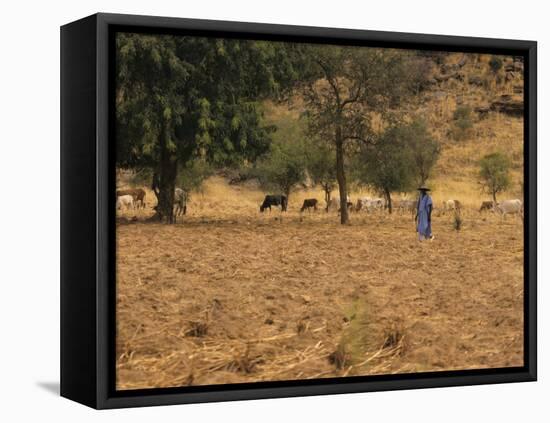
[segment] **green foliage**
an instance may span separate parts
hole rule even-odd
[[[498,56],[492,56],[490,60],[489,61],[489,66],[491,70],[494,74],[497,74],[503,66],[503,59]]]
[[[509,187],[511,182],[510,177],[510,162],[507,156],[500,152],[496,152],[484,156],[480,161],[479,166],[480,164],[479,176],[482,181],[482,187],[484,191],[492,195],[494,201],[496,202],[496,195]]]
[[[212,166],[208,164],[205,160],[195,160],[189,162],[179,170],[176,182],[176,186],[181,188],[188,193],[193,192],[200,192],[202,188],[203,183],[213,172]]]
[[[453,137],[457,140],[463,140],[469,138],[471,135],[471,131],[473,127],[473,114],[472,110],[469,106],[466,105],[457,107],[453,114],[453,124],[452,133]]]
[[[130,177],[129,181],[130,186],[135,187],[148,186],[150,185],[153,174],[152,170],[147,167],[142,168],[136,168],[134,173]]]
[[[428,130],[426,122],[419,118],[417,118],[409,124],[397,126],[395,129],[397,137],[401,139],[401,143],[411,150],[413,171],[415,182],[418,186],[424,185],[430,176],[432,170],[439,157],[441,150],[439,143],[431,136]]]
[[[320,185],[325,193],[325,201],[329,201],[331,192],[336,188],[336,158],[334,149],[328,143],[319,141],[315,142],[310,142],[307,147],[307,170],[314,184]]]
[[[184,163],[193,156],[203,157],[216,166],[234,165],[246,160],[252,160],[268,150],[270,129],[263,126],[258,102],[269,95],[276,96],[282,89],[276,78],[283,72],[277,59],[280,55],[275,44],[255,41],[162,35],[128,34],[122,33],[117,36],[117,161],[121,166],[156,165],[159,161],[160,151],[164,148]]]
[[[300,184],[304,183],[306,178],[306,169],[307,163],[304,144],[299,140],[279,140],[271,144],[270,153],[262,160],[261,160],[253,171],[263,188],[267,190],[276,190],[283,193],[289,197],[292,190]]]
[[[365,184],[371,187],[377,191],[387,196],[392,192],[405,192],[411,190],[414,186],[414,171],[415,167],[414,156],[408,137],[403,136],[404,128],[399,126],[395,126],[386,130],[378,139],[375,145],[362,148],[360,153],[354,161],[358,178]]]

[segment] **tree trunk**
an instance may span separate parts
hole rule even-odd
[[[387,203],[389,214],[392,214],[392,206],[391,195],[389,191],[387,190],[385,190],[385,195]]]
[[[158,174],[154,177],[159,179],[153,182],[153,186],[157,185],[155,192],[158,201],[155,214],[152,219],[166,222],[171,224],[175,222],[174,209],[174,195],[178,166],[177,158],[170,153],[166,146],[167,129],[165,123],[164,128],[160,136],[160,160]]]
[[[492,195],[493,199],[493,203],[496,205],[497,204],[496,195],[496,191],[493,190]]]
[[[175,218],[173,210],[174,206],[174,198],[175,184],[177,173],[177,160],[173,157],[167,155],[166,159],[161,161],[160,178],[157,214],[160,220],[170,224],[175,222]]]
[[[336,169],[337,179],[339,187],[340,199],[340,216],[341,224],[349,224],[349,217],[347,205],[347,192],[346,179],[344,169],[344,158],[343,143],[341,129],[337,127],[336,134]]]
[[[286,188],[285,191],[286,201],[286,205],[285,209],[286,209],[288,208],[290,192],[291,190],[290,188]],[[282,211],[285,211],[287,210],[283,210],[283,206],[282,209],[281,207]]]
[[[324,187],[325,194],[326,210],[327,213],[329,210],[329,206],[331,198],[331,188],[330,190],[326,184]]]

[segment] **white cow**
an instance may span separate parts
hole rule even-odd
[[[400,213],[409,212],[412,214],[414,214],[416,210],[417,205],[417,201],[415,200],[406,199],[404,200],[399,200],[395,201],[394,206]]]
[[[355,208],[356,211],[364,210],[368,212],[377,210],[381,210],[385,207],[385,202],[383,198],[378,198],[362,197],[357,200]]]
[[[521,213],[522,209],[522,201],[518,199],[512,199],[508,200],[505,200],[501,202],[497,203],[495,210],[499,212],[503,217],[507,214],[512,214],[517,215]]]
[[[462,206],[459,200],[451,199],[442,202],[442,210],[443,212],[450,211],[461,211]]]
[[[119,210],[123,210],[121,209],[126,208],[126,210],[135,208],[134,204],[134,200],[132,196],[133,195],[123,195],[117,197],[116,205],[116,209]]]

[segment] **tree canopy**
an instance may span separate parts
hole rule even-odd
[[[483,190],[492,195],[492,199],[496,203],[497,199],[496,198],[497,194],[507,189],[510,185],[510,176],[509,172],[510,166],[510,161],[502,152],[496,152],[484,156],[480,161],[480,168],[479,175],[482,181]]]
[[[306,181],[307,158],[305,142],[301,138],[284,136],[286,131],[282,131],[271,144],[269,153],[262,159],[259,162],[253,171],[254,174],[264,188],[271,190],[273,189],[286,195],[288,200],[292,191],[298,186]]]
[[[410,143],[410,138],[403,136],[404,129],[398,125],[387,129],[379,138],[375,146],[364,145],[356,159],[357,164],[356,169],[358,180],[384,195],[390,214],[392,210],[391,193],[396,191],[403,192],[411,190],[414,185],[414,153]]]

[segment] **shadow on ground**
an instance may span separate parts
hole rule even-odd
[[[60,383],[57,381],[49,382],[37,382],[36,385],[46,391],[57,396],[61,395],[60,394]]]

